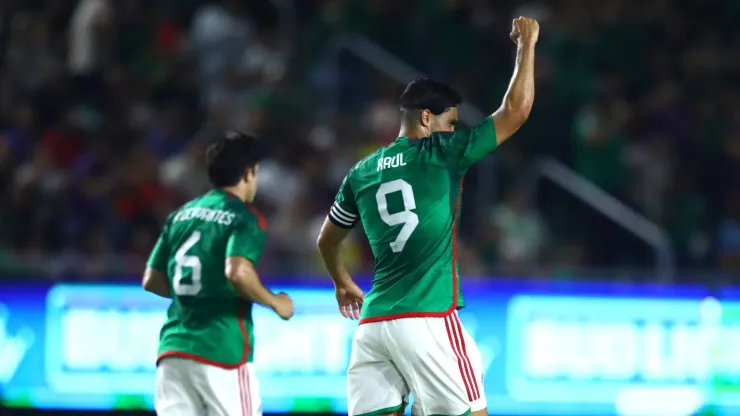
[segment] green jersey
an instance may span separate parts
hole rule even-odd
[[[424,139],[412,139],[401,137],[357,163],[345,177],[329,213],[329,219],[338,227],[349,228],[361,221],[374,255],[375,268],[371,291],[367,294],[362,308],[361,323],[411,317],[442,317],[465,305],[460,288],[456,258],[456,237],[464,175],[469,167],[497,148],[497,141],[492,120],[490,116],[471,130],[460,130],[453,133],[434,133]]]
[[[170,215],[148,261],[149,267],[166,273],[170,282],[172,303],[168,310],[167,319],[160,333],[159,359],[168,356],[179,356],[226,368],[234,368],[252,360],[254,346],[253,325],[251,313],[252,303],[239,297],[228,282],[224,271],[226,258],[233,256],[245,257],[256,265],[261,256],[266,239],[266,221],[257,211],[225,191],[214,190],[189,202]]]

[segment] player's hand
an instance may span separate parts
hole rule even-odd
[[[359,319],[362,305],[364,298],[364,292],[351,280],[335,287],[335,292],[340,312],[343,316],[354,320]]]
[[[539,34],[539,23],[534,19],[526,17],[518,17],[512,21],[512,29],[510,37],[514,43],[519,44],[524,43],[533,44],[537,42]]]
[[[290,319],[293,315],[294,311],[294,307],[292,299],[285,292],[281,292],[276,295],[277,299],[273,308],[276,314],[284,320]]]

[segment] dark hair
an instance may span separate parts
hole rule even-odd
[[[400,104],[401,110],[406,110],[417,109],[422,110],[426,109],[437,115],[441,114],[449,108],[458,106],[463,100],[460,94],[446,84],[427,78],[419,78],[410,82],[406,87],[400,98]]]
[[[256,137],[236,131],[227,131],[214,143],[209,146],[206,151],[205,161],[208,177],[212,186],[218,188],[237,185],[246,170],[252,168],[261,158],[263,153],[259,142]]]

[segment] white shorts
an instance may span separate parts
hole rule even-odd
[[[480,353],[474,341],[463,327],[456,312],[444,318],[409,318],[361,324],[355,333],[347,381],[349,416],[372,416],[396,411],[407,406],[409,392],[413,395],[412,415],[417,416],[441,415],[446,416],[457,416],[486,408],[486,401],[483,389]]]
[[[236,369],[225,369],[189,359],[177,357],[165,357],[159,363],[156,374],[155,408],[158,416],[262,416],[262,409],[257,380],[251,364],[245,364]]]

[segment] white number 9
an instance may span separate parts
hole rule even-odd
[[[405,246],[409,238],[419,223],[418,215],[412,211],[416,208],[415,200],[413,190],[411,185],[402,179],[399,179],[381,184],[376,194],[376,200],[380,217],[387,225],[392,226],[404,224],[395,240],[390,243],[391,250],[395,253],[401,252]],[[404,210],[393,214],[389,213],[387,205],[387,195],[399,191],[402,193]]]

